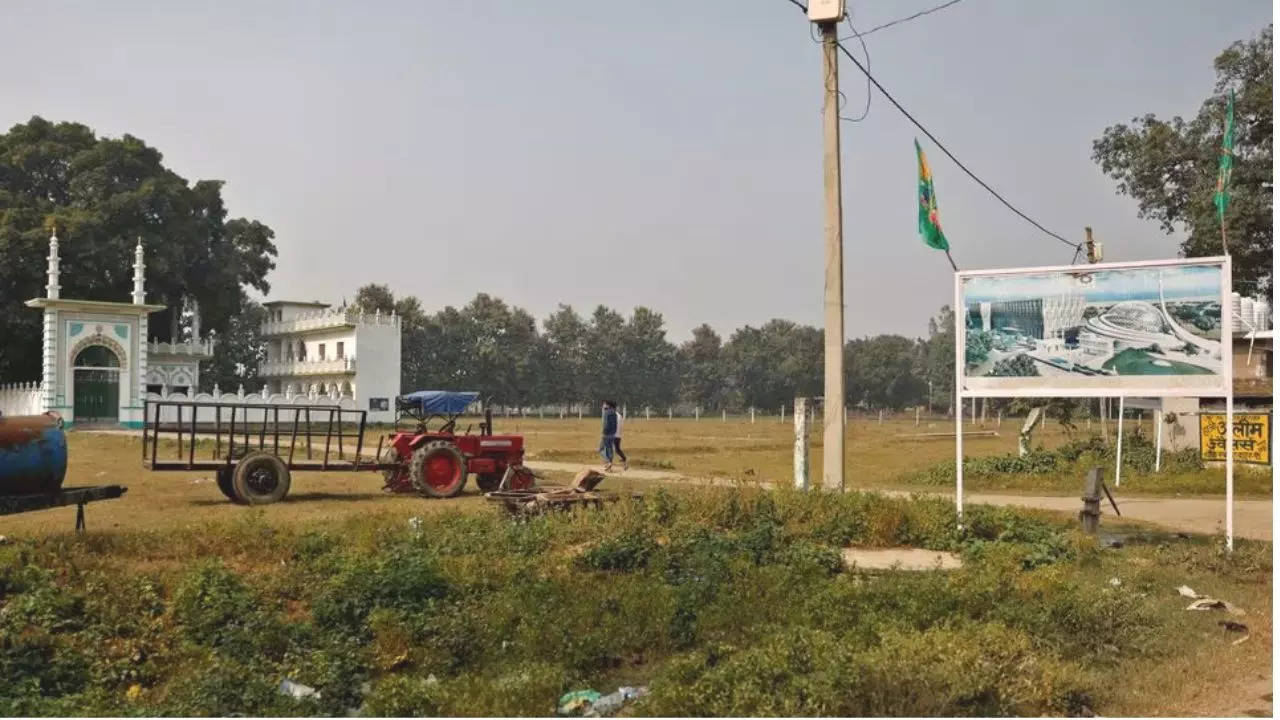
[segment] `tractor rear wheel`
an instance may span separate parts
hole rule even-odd
[[[253,452],[237,463],[232,479],[233,489],[238,501],[252,505],[273,503],[285,497],[290,487],[290,472],[284,462],[277,456],[268,452]]]
[[[430,497],[441,498],[450,498],[459,494],[465,484],[467,475],[465,459],[457,447],[444,440],[437,440],[426,444],[415,450],[410,462],[410,476],[413,486],[421,493]]]
[[[498,490],[502,481],[503,473],[480,473],[476,475],[476,484],[479,490],[483,492],[492,492]]]

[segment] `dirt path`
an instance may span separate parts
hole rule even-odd
[[[1223,498],[1172,498],[1126,497],[1122,494],[1117,499],[1123,518],[1149,522],[1174,530],[1204,534],[1215,534],[1223,530],[1225,503]],[[1235,500],[1234,532],[1239,537],[1270,541],[1272,537],[1272,502],[1268,500]],[[1080,498],[1071,496],[1045,496],[979,493],[966,493],[965,503],[1017,506],[1075,513],[1081,508]],[[768,481],[744,481],[721,477],[692,477],[671,471],[634,468],[621,473],[615,470],[607,475],[651,481],[684,482],[725,487],[748,485],[771,488],[776,484]],[[534,470],[575,473],[587,465],[579,463],[544,461],[527,461]],[[99,434],[140,436],[140,431],[131,430],[84,431]],[[883,490],[888,495],[903,496],[913,494],[907,491]],[[1104,504],[1104,519],[1113,518],[1108,504]],[[952,493],[919,493],[951,498]]]
[[[1204,534],[1213,534],[1221,531],[1224,520],[1225,500],[1220,498],[1172,498],[1126,497],[1122,495],[1116,499],[1123,518],[1150,522],[1174,530]],[[1272,537],[1272,504],[1270,500],[1235,500],[1234,532],[1239,537],[1270,541]],[[1006,494],[966,493],[965,503],[1017,506],[1075,513],[1081,509],[1081,499],[1071,496],[1039,496]],[[718,486],[739,486],[744,482],[726,478],[691,478],[675,472],[651,470],[637,468],[621,473],[614,471],[607,475],[645,480],[688,482]],[[528,461],[528,465],[535,470],[577,473],[584,465],[575,463]],[[888,490],[886,494],[907,497],[911,492]],[[1108,504],[1104,504],[1104,519],[1114,517]],[[761,481],[747,484],[770,488],[775,484]],[[950,493],[916,493],[947,497],[955,497]]]

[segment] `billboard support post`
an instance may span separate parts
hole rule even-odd
[[[965,312],[961,302],[961,279],[958,273],[954,276],[955,288],[955,301],[953,315],[955,322],[955,380],[953,385],[956,459],[956,520],[958,529],[963,527],[963,395],[961,391],[965,367],[963,320]]]
[[[1163,424],[1163,408],[1159,408],[1153,411],[1155,418],[1155,463],[1155,472],[1160,472],[1162,446]]]
[[[1233,551],[1234,478],[1234,352],[1230,339],[1222,346],[1222,359],[1227,388],[1226,401],[1226,520],[1225,525],[1227,552]],[[1227,280],[1223,288],[1223,315],[1226,328],[1225,335],[1231,337],[1230,329],[1233,319],[1230,314],[1231,271],[1232,271],[1231,259],[1228,254],[1225,261],[1225,268]]]
[[[1124,395],[1119,397],[1119,405],[1117,425],[1116,461],[1114,485],[1118,488],[1121,483],[1121,472],[1124,410]]]

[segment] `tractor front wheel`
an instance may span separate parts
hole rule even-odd
[[[410,476],[413,486],[421,493],[430,497],[441,498],[449,498],[458,495],[463,488],[467,476],[465,459],[457,447],[445,441],[438,440],[426,444],[415,450],[410,462]]]

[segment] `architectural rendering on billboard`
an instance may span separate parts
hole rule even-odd
[[[1229,369],[1224,367],[1224,347],[1230,357],[1229,323],[1223,321],[1230,290],[1229,263],[1223,258],[966,272],[957,273],[956,337],[963,338],[963,373],[959,373],[962,395],[987,396],[1226,395]]]

